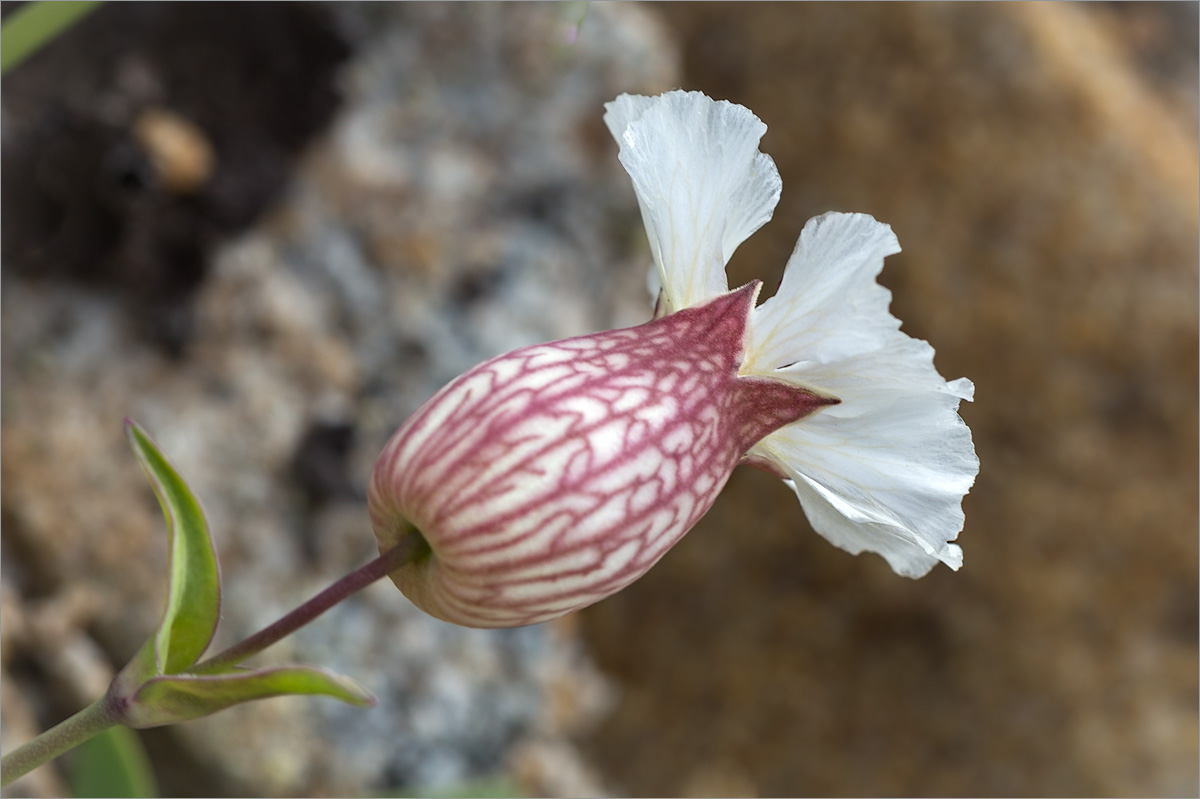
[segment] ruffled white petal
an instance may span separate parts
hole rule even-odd
[[[650,97],[639,95],[622,94],[614,100],[605,104],[604,122],[619,146],[622,142],[622,137],[627,128],[635,121],[642,116],[645,111],[661,99],[658,97]]]
[[[969,430],[956,413],[960,400],[973,397],[973,386],[967,379],[946,382],[933,367],[933,348],[899,331],[900,322],[889,313],[890,293],[875,282],[885,256],[899,249],[891,229],[864,215],[826,214],[807,223],[777,294],[752,314],[744,374],[770,375],[837,397],[842,401],[769,435],[748,454],[768,461],[788,477],[815,529],[836,545],[854,553],[868,550],[882,554],[897,573],[917,578],[940,560],[956,570],[962,563],[962,550],[952,542],[964,524],[961,502],[979,470]]]
[[[747,340],[747,358],[742,370],[746,374],[769,374],[771,370],[799,361],[826,363],[877,348],[887,336],[899,330],[900,322],[888,312],[891,293],[875,282],[886,256],[901,251],[891,228],[864,214],[827,213],[807,221],[787,266],[777,293],[754,310]]]
[[[939,559],[956,570],[962,563],[962,552],[953,542],[963,525],[962,498],[972,485],[978,468],[969,430],[956,413],[959,400],[970,397],[970,381],[943,382],[944,390],[913,388],[902,383],[919,358],[930,364],[932,350],[924,343],[909,339],[910,347],[892,347],[830,366],[789,371],[788,377],[799,384],[836,395],[843,401],[770,435],[752,449],[750,455],[766,459],[790,477],[812,527],[836,545],[856,554],[867,549],[882,554],[897,573],[915,577],[925,574]]]
[[[625,95],[606,105],[605,121],[620,146],[620,160],[632,178],[669,312],[703,302],[727,291],[725,266],[740,243],[769,220],[781,193],[782,182],[771,158],[758,151],[758,143],[767,127],[746,108],[724,101],[715,101],[698,92],[675,91],[653,98]]]

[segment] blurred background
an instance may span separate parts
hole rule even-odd
[[[274,699],[140,736],[163,795],[407,795],[443,791],[496,795],[1194,795],[1200,791],[1198,713],[1198,155],[1197,4],[105,4],[2,78],[2,154],[2,744],[5,752],[93,700],[156,624],[166,562],[161,516],[121,434],[124,416],[144,424],[194,487],[209,514],[226,584],[218,646],[246,636],[374,555],[363,486],[388,434],[440,385],[484,358],[526,344],[645,321],[648,252],[633,193],[602,121],[602,103],[620,94],[690,88],[749,106],[769,127],[761,147],[779,164],[785,190],[773,220],[735,253],[729,282],[776,282],[805,219],[827,210],[864,211],[892,225],[904,247],[882,274],[907,333],[933,343],[942,375],[975,380],[977,402],[963,406],[983,467],[965,506],[964,569],[907,581],[874,556],[850,557],[811,531],[791,492],[767,474],[739,469],[711,513],[644,578],[613,598],[557,623],[511,631],[465,631],[423,617],[389,584],[376,585],[261,657],[323,664],[358,677],[381,698],[370,712],[319,699]],[[5,795],[71,795],[83,757],[35,771]]]

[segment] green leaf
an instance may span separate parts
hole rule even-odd
[[[126,422],[127,435],[138,459],[150,479],[164,514],[168,529],[168,591],[163,615],[153,638],[156,674],[172,674],[180,672],[196,662],[210,643],[219,619],[220,601],[220,575],[216,555],[202,509],[186,483],[141,427],[130,421]]]
[[[100,3],[68,0],[63,2],[32,2],[14,11],[0,29],[0,73],[5,73],[53,39],[78,20],[98,7]]]
[[[126,726],[111,727],[83,743],[74,755],[74,762],[70,774],[71,794],[77,797],[153,797],[158,795],[155,777],[148,758],[137,734]]]
[[[177,675],[152,678],[139,688],[128,704],[123,722],[131,726],[141,728],[185,721],[201,717],[247,701],[285,695],[326,695],[354,705],[371,706],[376,700],[367,690],[348,677],[315,667],[301,666],[284,666],[240,673],[213,676]]]

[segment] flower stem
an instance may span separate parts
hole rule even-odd
[[[262,651],[316,618],[332,607],[406,563],[416,559],[426,552],[428,545],[420,534],[414,530],[403,537],[397,545],[362,567],[340,579],[307,602],[252,636],[201,662],[186,671],[191,674],[207,674],[224,671],[240,663],[247,658]]]
[[[16,779],[117,723],[109,702],[109,697],[105,696],[45,732],[0,758],[0,787],[6,786]]]
[[[312,599],[254,635],[187,670],[187,674],[202,674],[226,671],[251,656],[260,652],[316,618],[327,610],[404,564],[422,557],[428,550],[428,544],[414,528],[403,536],[398,544],[364,566],[340,579]],[[121,723],[120,698],[111,687],[108,694],[64,721],[2,757],[2,787],[35,768],[53,759],[109,727]]]

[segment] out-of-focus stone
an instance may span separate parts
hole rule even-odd
[[[216,157],[208,138],[202,130],[188,119],[164,109],[150,108],[141,113],[133,123],[132,132],[150,158],[158,177],[169,192],[180,194],[194,194],[212,178]]]
[[[975,380],[977,401],[961,409],[974,432],[983,469],[966,503],[965,566],[913,582],[896,577],[878,557],[849,557],[810,531],[792,494],[767,474],[737,473],[712,513],[643,580],[583,614],[584,629],[602,667],[621,683],[621,702],[589,744],[607,780],[634,795],[671,795],[719,782],[721,764],[761,795],[1194,795],[1197,791],[1197,194],[1195,4],[1140,5],[1138,10],[1193,31],[1171,92],[1128,56],[1119,4],[666,4],[659,8],[684,46],[686,86],[746,104],[770,126],[762,146],[780,166],[785,188],[773,221],[734,255],[731,285],[753,277],[778,278],[805,219],[826,210],[866,211],[894,227],[905,253],[888,259],[883,275],[905,330],[934,344],[941,373]]]
[[[34,56],[4,76],[3,111],[1,252],[5,277],[16,274],[33,281],[70,281],[124,297],[121,316],[165,352],[182,353],[191,341],[191,300],[204,278],[215,244],[253,224],[282,193],[299,152],[331,119],[338,103],[333,74],[349,53],[329,4],[167,5],[143,3],[107,5],[53,38]]]
[[[6,754],[19,745],[29,740],[39,732],[36,714],[27,697],[12,679],[0,680],[0,744]],[[6,795],[31,796],[64,796],[68,794],[64,782],[52,766],[42,766],[13,781],[5,790]]]
[[[161,516],[120,432],[122,416],[144,424],[201,498],[213,529],[225,584],[217,649],[254,632],[375,554],[362,497],[312,491],[294,479],[296,454],[315,423],[346,424],[354,435],[342,459],[348,485],[361,486],[391,430],[443,383],[483,359],[513,347],[645,320],[650,310],[636,238],[612,236],[638,213],[604,129],[602,104],[622,91],[659,92],[675,84],[675,59],[652,18],[636,6],[596,6],[574,46],[563,39],[573,22],[557,5],[403,4],[336,7],[359,50],[344,72],[344,113],[308,155],[276,211],[246,235],[222,248],[195,297],[195,330],[185,354],[173,360],[136,339],[110,295],[6,274],[3,296],[3,438],[5,567],[24,601],[87,582],[99,598],[88,622],[119,666],[150,633],[161,609],[165,555]],[[573,637],[547,626],[509,631],[472,631],[437,622],[414,609],[391,585],[381,582],[255,659],[315,663],[354,675],[378,695],[379,705],[368,712],[323,699],[283,698],[243,706],[168,732],[207,785],[170,785],[174,767],[158,775],[166,790],[240,791],[263,795],[354,794],[441,786],[515,769],[519,751],[554,751],[575,777],[522,776],[552,792],[600,792],[569,742],[604,708],[608,689]]]

